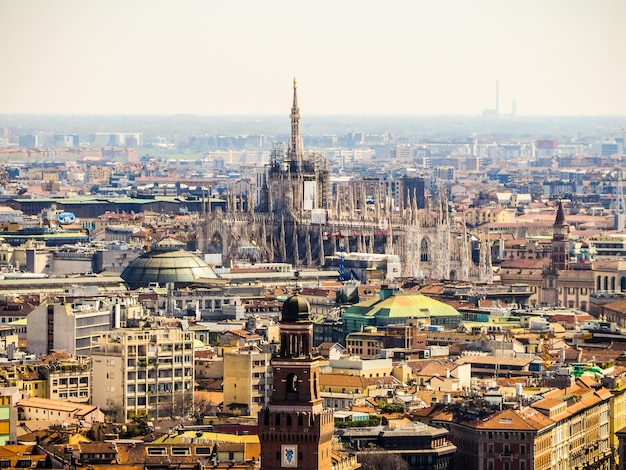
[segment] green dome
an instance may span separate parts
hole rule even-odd
[[[428,320],[432,324],[442,324],[451,325],[458,324],[462,316],[453,306],[421,294],[407,294],[381,290],[381,298],[372,298],[356,304],[348,308],[342,315],[344,323],[344,330],[346,334],[357,331],[369,326],[382,327],[396,323],[402,323],[411,318]]]
[[[192,283],[200,279],[216,279],[217,276],[210,266],[199,257],[183,249],[184,244],[172,238],[167,238],[155,245],[153,249],[143,254],[130,263],[123,271],[121,276],[131,289],[149,286],[152,282],[161,285],[173,283],[178,287]]]

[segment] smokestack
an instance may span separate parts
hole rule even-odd
[[[495,107],[496,115],[499,115],[499,80],[497,80],[496,83],[496,105]]]

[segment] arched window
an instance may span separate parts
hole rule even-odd
[[[297,392],[298,390],[298,376],[295,374],[290,374],[287,379],[287,391],[290,392]]]
[[[621,291],[626,291],[626,277],[624,276],[623,275],[620,279],[620,287]]]
[[[428,241],[427,239],[423,239],[421,243],[421,249],[420,260],[425,262],[429,261],[429,250]]]
[[[615,292],[616,288],[616,279],[617,278],[613,277],[611,279],[611,291]]]
[[[208,253],[217,254],[221,254],[222,252],[222,247],[223,243],[221,235],[219,232],[215,232],[209,241],[208,248],[207,246],[207,251]]]

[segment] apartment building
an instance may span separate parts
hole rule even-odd
[[[117,420],[122,421],[138,416],[163,417],[182,416],[193,408],[193,397],[195,373],[194,364],[194,336],[192,332],[174,328],[154,328],[150,329],[129,328],[113,330],[93,337],[91,346],[93,393],[92,403],[100,407]]]
[[[40,355],[49,354],[54,351],[64,351],[76,357],[89,355],[91,339],[98,332],[105,332],[111,329],[112,317],[112,308],[108,302],[99,298],[84,298],[69,302],[58,300],[43,303],[28,314],[27,346],[30,353]]]
[[[0,446],[4,446],[8,444],[16,444],[17,412],[15,405],[19,399],[19,390],[15,387],[0,387]]]
[[[564,389],[555,389],[544,394],[543,398],[530,406],[499,411],[494,411],[480,406],[448,407],[433,413],[431,423],[445,427],[450,431],[450,438],[458,448],[454,468],[472,470],[544,470],[553,469],[562,470],[590,468],[605,470],[611,469],[612,457],[610,442],[609,403],[612,393],[583,377]]]
[[[73,361],[61,364],[50,364],[40,368],[41,374],[47,381],[48,398],[55,400],[64,400],[76,403],[88,403],[91,396],[91,366],[86,362]]]

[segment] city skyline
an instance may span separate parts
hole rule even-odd
[[[0,40],[7,46],[0,50],[0,60],[5,64],[3,113],[106,114],[284,115],[290,91],[286,85],[295,77],[301,89],[300,105],[307,115],[478,115],[497,106],[501,114],[536,115],[626,115],[626,93],[620,83],[626,67],[621,57],[626,31],[619,25],[626,16],[626,3],[611,0],[597,4],[582,1],[526,2],[474,1],[413,2],[400,0],[387,6],[373,1],[304,4],[278,1],[262,2],[245,1],[213,3],[196,1],[153,3],[141,1],[82,2],[73,0],[20,2],[0,2]]]

